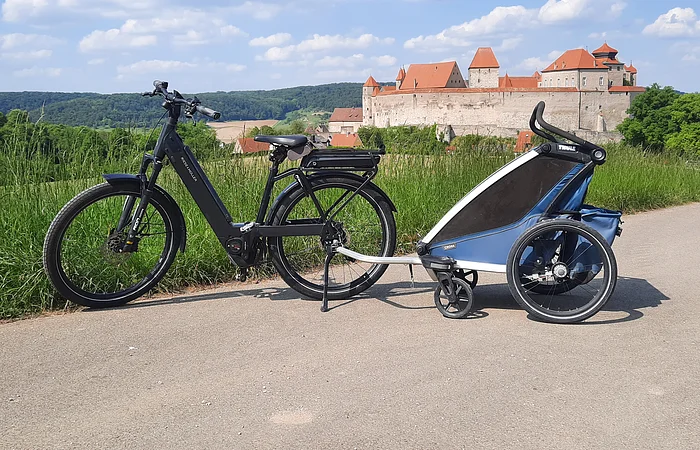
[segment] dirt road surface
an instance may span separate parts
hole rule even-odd
[[[405,266],[393,266],[374,288],[355,300],[333,302],[330,313],[319,313],[319,302],[305,301],[279,281],[228,286],[169,299],[148,299],[114,310],[87,310],[0,325],[0,448],[36,449],[71,448],[351,449],[355,448],[392,449],[700,449],[700,303],[698,293],[700,265],[700,203],[682,207],[625,217],[624,234],[614,244],[620,275],[617,289],[605,310],[581,325],[552,325],[531,320],[510,296],[504,276],[482,276],[475,291],[477,319],[447,320],[433,306],[434,283],[419,269],[416,286],[412,289]]]

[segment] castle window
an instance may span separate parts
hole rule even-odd
[[[567,77],[565,80],[565,87],[568,87],[569,85],[569,81]]]
[[[599,84],[600,86],[604,86],[604,77],[600,76],[602,77],[599,77]]]
[[[617,71],[620,71],[620,66],[617,66]]]
[[[587,83],[587,78],[588,77],[584,76],[582,78],[582,86],[585,87]]]
[[[560,87],[561,86],[561,82],[560,78],[557,78],[557,87]]]

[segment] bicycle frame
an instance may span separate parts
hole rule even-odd
[[[231,216],[191,150],[183,142],[176,129],[180,112],[179,105],[169,105],[169,119],[163,126],[152,155],[145,155],[138,175],[142,185],[142,193],[140,201],[134,213],[124,251],[136,251],[138,243],[137,231],[145,210],[156,186],[157,179],[163,166],[163,161],[167,157],[187,189],[190,193],[220,242],[235,264],[243,268],[250,267],[256,263],[261,248],[259,244],[260,238],[266,238],[288,236],[329,236],[333,232],[329,224],[333,216],[339,211],[376,175],[376,171],[366,170],[366,182],[346,199],[344,194],[325,212],[314,193],[307,175],[299,168],[291,168],[279,174],[279,167],[286,157],[286,149],[277,149],[271,153],[270,159],[272,163],[255,222],[233,223]],[[293,177],[312,200],[318,211],[320,220],[315,222],[308,219],[293,220],[288,224],[274,226],[264,223],[275,183],[288,177]],[[123,229],[129,221],[136,199],[133,197],[125,203],[117,229]],[[150,165],[154,166],[150,178],[147,173]],[[336,206],[338,211],[326,217]]]

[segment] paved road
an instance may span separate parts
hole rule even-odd
[[[350,302],[334,302],[332,313],[320,314],[318,302],[304,301],[280,282],[238,285],[162,300],[147,300],[116,310],[87,310],[0,325],[0,448],[213,448],[218,449],[285,448],[318,449],[342,448],[423,449],[471,448],[515,449],[576,448],[683,449],[700,448],[700,401],[699,382],[700,303],[696,292],[700,267],[700,204],[626,217],[625,232],[615,245],[621,279],[607,308],[583,325],[551,325],[530,320],[510,296],[503,276],[482,277],[483,284],[475,290],[480,319],[446,320],[433,308],[432,284],[423,272],[412,289],[404,266],[393,267],[367,295]]]

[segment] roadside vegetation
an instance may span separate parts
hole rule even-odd
[[[63,307],[64,301],[56,296],[43,272],[42,245],[48,226],[61,207],[79,192],[102,181],[101,173],[136,172],[144,148],[152,148],[157,136],[142,131],[118,129],[99,131],[84,127],[32,123],[25,112],[13,111],[0,117],[0,243],[0,320]],[[513,158],[514,140],[474,136],[459,137],[450,143],[450,153],[446,152],[447,144],[436,139],[434,127],[397,127],[388,129],[362,128],[359,134],[368,147],[386,146],[388,153],[380,164],[380,172],[376,180],[397,205],[398,252],[412,252],[415,244],[455,202],[495,170]],[[597,170],[587,199],[589,203],[630,213],[700,200],[700,168],[696,153],[639,143],[628,137],[624,143],[607,145],[609,161]],[[209,127],[184,123],[179,132],[201,159],[209,177],[236,221],[244,222],[254,217],[261,197],[268,166],[266,155],[247,157],[232,154],[232,146],[220,146]],[[190,285],[231,281],[237,273],[192,199],[172,170],[167,167],[159,181],[175,198],[184,212],[188,229],[187,252],[178,255],[173,267],[158,287],[161,291],[171,291]],[[648,100],[656,101],[658,94],[638,96],[633,106],[643,111]],[[264,264],[254,275],[261,277],[272,275],[273,269]],[[286,129],[271,131],[296,132],[303,122],[294,120]],[[684,133],[683,118],[670,112],[671,118],[676,117],[677,133]],[[668,104],[686,108],[687,104],[677,97]],[[641,112],[634,120],[645,120]]]

